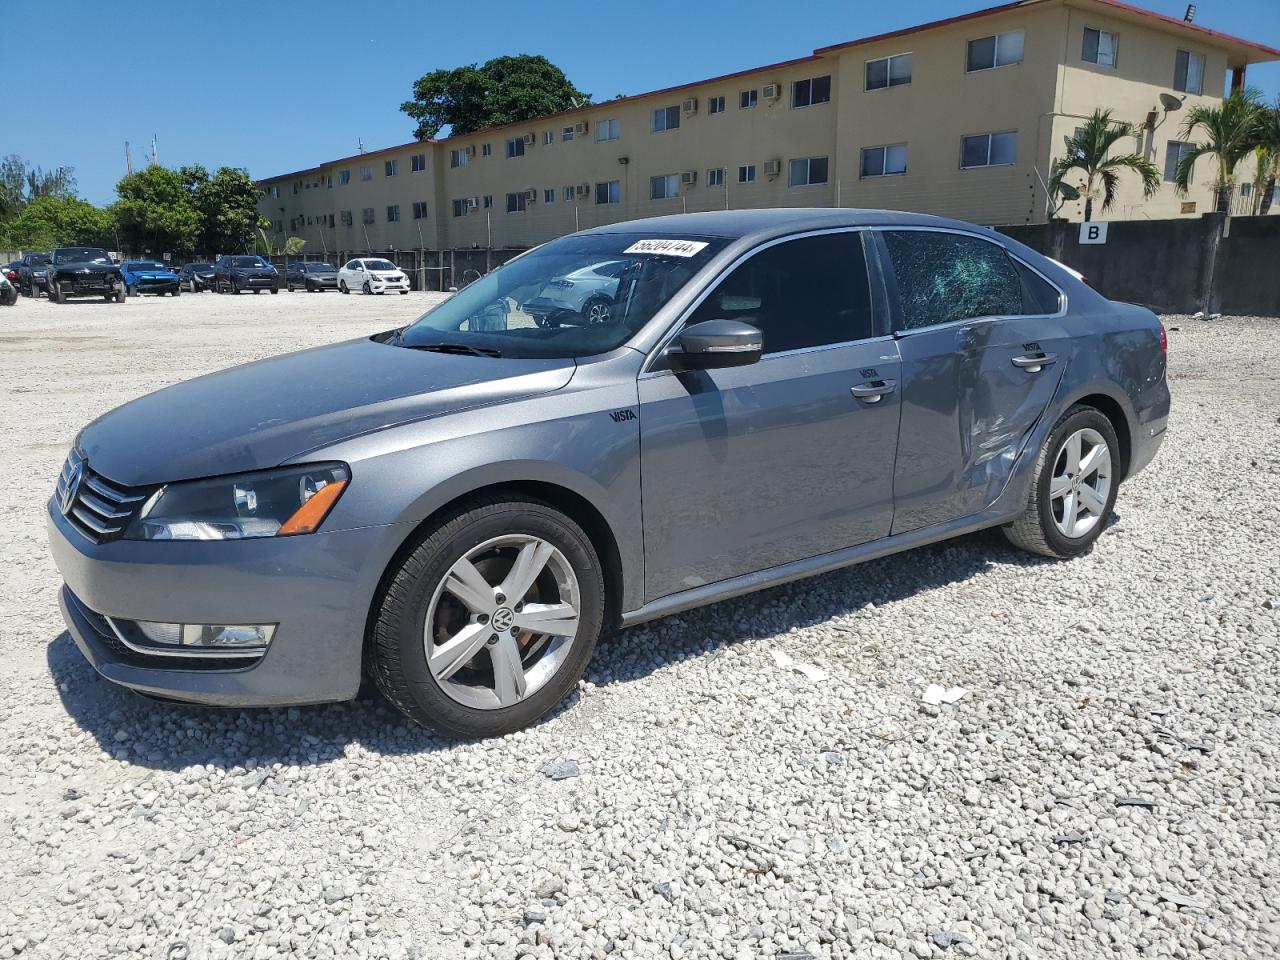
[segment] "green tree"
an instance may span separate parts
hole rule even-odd
[[[202,220],[199,249],[211,255],[246,250],[253,244],[258,215],[258,204],[262,191],[252,180],[247,171],[241,168],[222,167],[203,180],[195,182],[192,188],[195,204],[200,213]]]
[[[1184,195],[1190,190],[1193,167],[1199,157],[1210,156],[1216,161],[1216,211],[1229,214],[1235,185],[1237,164],[1253,152],[1259,141],[1265,108],[1260,104],[1257,91],[1251,90],[1235,92],[1219,106],[1194,106],[1189,110],[1183,125],[1183,136],[1189,138],[1199,133],[1203,138],[1202,142],[1194,142],[1178,167],[1175,178],[1177,192]]]
[[[1100,187],[1102,192],[1102,210],[1107,210],[1113,205],[1122,172],[1130,171],[1142,178],[1144,197],[1150,197],[1160,187],[1160,173],[1153,163],[1140,154],[1130,153],[1109,157],[1110,150],[1118,141],[1136,135],[1132,123],[1112,120],[1112,110],[1096,109],[1073,135],[1065,138],[1066,154],[1054,162],[1049,183],[1050,196],[1056,195],[1066,178],[1074,173],[1083,176],[1083,184],[1078,188],[1086,200],[1084,219],[1092,220],[1093,204]]]
[[[116,188],[120,199],[112,208],[119,230],[121,240],[127,251],[136,253],[149,251],[154,256],[168,251],[181,258],[196,252],[201,236],[203,220],[182,173],[156,164],[121,178]]]
[[[16,154],[9,154],[0,160],[0,220],[16,215],[24,205],[38,198],[49,196],[74,196],[76,181],[72,167],[60,166],[51,171],[46,171],[38,166],[29,166],[23,158]]]
[[[59,195],[46,195],[27,202],[16,216],[0,226],[0,248],[29,250],[46,249],[60,245],[86,245],[113,247],[113,224],[108,212],[78,197]]]
[[[1257,134],[1258,142],[1254,150],[1256,165],[1256,177],[1254,187],[1254,203],[1256,213],[1269,214],[1274,198],[1277,179],[1280,175],[1280,97],[1273,106],[1262,110],[1259,119]]]
[[[415,137],[420,140],[433,138],[447,125],[453,134],[465,134],[487,127],[523,121],[573,108],[590,102],[590,95],[576,89],[561,70],[544,57],[536,55],[516,55],[493,58],[482,65],[471,64],[451,70],[435,70],[419,78],[413,86],[413,99],[402,103],[401,110],[416,121]]]
[[[278,246],[273,243],[267,231],[271,223],[263,217],[258,223],[254,245],[256,254],[266,257],[281,255],[293,255],[301,253],[306,244],[306,240],[296,236],[291,236]]]

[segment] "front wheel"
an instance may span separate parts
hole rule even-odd
[[[451,737],[474,738],[502,735],[527,726],[547,714],[569,694],[585,671],[604,623],[605,593],[602,567],[590,540],[575,522],[549,505],[536,501],[489,499],[473,503],[427,532],[391,576],[383,594],[371,638],[370,665],[375,682],[387,699],[409,718]]]
[[[345,282],[345,280],[339,280],[339,289],[340,293],[344,294],[349,294],[350,291]]]
[[[363,285],[362,290],[363,295],[372,295],[372,290],[371,285],[367,280]]]
[[[278,295],[279,291],[279,287],[273,287],[270,291],[272,295]]]
[[[602,295],[595,295],[588,299],[582,309],[581,314],[584,321],[589,325],[602,325],[610,322],[613,302],[607,297]]]
[[[54,303],[63,303],[64,301],[60,289],[56,283],[50,283],[48,287],[48,299]]]
[[[1114,507],[1120,476],[1119,444],[1112,423],[1095,408],[1077,405],[1067,410],[1050,433],[1039,453],[1026,509],[1017,520],[1003,528],[1006,536],[1012,543],[1031,552],[1060,559],[1072,558],[1087,553],[1101,534]]]
[[[124,303],[126,299],[123,284],[116,287],[113,297],[116,303]]]

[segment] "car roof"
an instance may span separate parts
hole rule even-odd
[[[649,234],[715,237],[736,240],[750,237],[761,239],[772,236],[838,227],[895,226],[933,227],[964,230],[991,235],[991,230],[967,222],[931,215],[888,210],[841,208],[771,208],[677,214],[623,222],[585,230],[582,234]]]

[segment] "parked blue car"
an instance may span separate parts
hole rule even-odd
[[[124,262],[121,266],[128,296],[134,296],[144,293],[154,293],[162,296],[166,293],[179,297],[181,281],[179,275],[166,264],[152,260],[133,260]]]

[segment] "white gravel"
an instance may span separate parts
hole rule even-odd
[[[163,384],[259,356],[394,326],[417,314],[429,296],[370,298],[290,294],[234,298],[205,295],[113,305],[21,303],[0,311],[0,377],[6,438],[0,494],[0,737],[0,957],[322,957],[1268,957],[1280,954],[1280,722],[1280,388],[1280,320],[1169,318],[1174,407],[1172,433],[1155,465],[1121,490],[1116,521],[1091,556],[1063,565],[1020,555],[995,534],[973,536],[651,624],[605,642],[575,702],[535,729],[499,741],[455,746],[410,728],[376,699],[320,708],[221,712],[148,702],[97,679],[61,628],[42,508],[75,429],[102,411]],[[925,688],[966,690],[954,703],[922,704]]]

